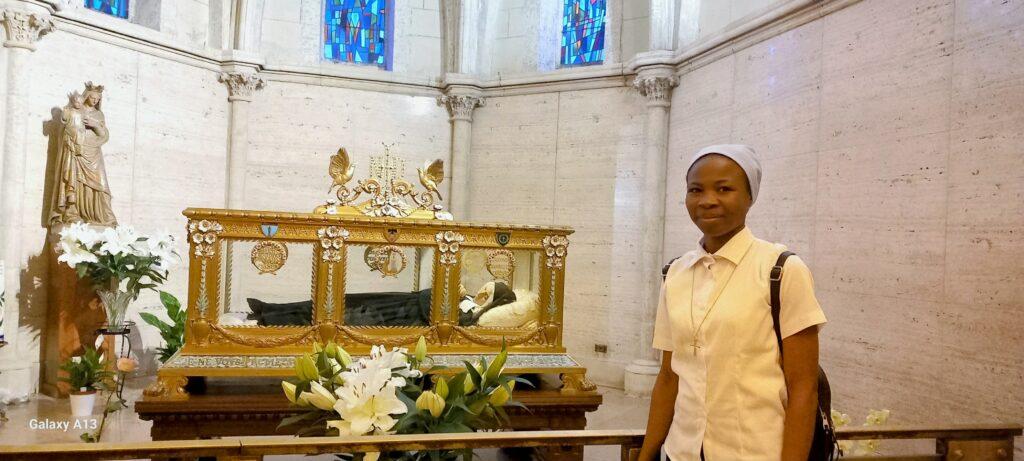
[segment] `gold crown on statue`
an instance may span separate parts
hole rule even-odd
[[[85,83],[86,92],[95,92],[102,93],[104,89],[104,85],[98,85],[94,84],[90,81]]]

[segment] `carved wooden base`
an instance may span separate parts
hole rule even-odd
[[[188,400],[189,395],[185,388],[188,382],[187,377],[181,376],[158,376],[157,380],[142,392],[147,400],[172,401],[181,401]]]
[[[562,384],[561,393],[570,395],[574,394],[587,393],[596,391],[597,386],[588,380],[584,372],[580,372],[576,373],[562,373],[561,378]]]

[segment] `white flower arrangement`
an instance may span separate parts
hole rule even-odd
[[[505,347],[490,364],[482,358],[478,365],[466,364],[466,370],[451,377],[435,376],[431,390],[424,389],[432,384],[427,375],[442,370],[436,367],[430,368],[425,375],[420,369],[428,361],[425,339],[421,337],[413,354],[404,348],[387,349],[382,346],[373,346],[368,357],[353,361],[347,352],[337,344],[315,345],[313,353],[297,358],[295,368],[297,382],[282,381],[282,388],[290,402],[308,411],[282,420],[281,426],[301,425],[297,435],[328,435],[355,436],[392,434],[469,432],[500,427],[509,421],[504,406],[521,404],[510,400],[515,382],[524,380],[503,374],[507,353]],[[382,459],[407,461],[450,460],[467,456],[469,452],[424,452],[402,453],[366,453],[362,459],[368,461]]]
[[[161,232],[151,236],[140,235],[130,226],[120,226],[99,232],[79,221],[67,226],[60,233],[58,261],[74,268],[79,278],[89,278],[102,302],[107,315],[107,329],[118,330],[123,327],[125,314],[130,301],[137,299],[143,289],[154,289],[166,280],[169,270],[179,257],[175,248],[176,242],[173,236],[167,232]]]
[[[58,260],[75,269],[80,277],[89,277],[97,290],[124,291],[131,293],[133,299],[137,298],[141,290],[154,288],[166,280],[169,270],[179,258],[174,237],[169,232],[159,232],[151,236],[141,235],[131,226],[119,226],[115,228],[107,228],[100,232],[79,221],[66,227],[60,233]]]

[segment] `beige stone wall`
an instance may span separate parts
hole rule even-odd
[[[478,221],[568,225],[577,230],[570,238],[565,295],[565,344],[571,355],[587,365],[589,377],[602,384],[622,386],[622,369],[639,354],[637,336],[640,326],[639,297],[640,274],[636,269],[639,259],[639,226],[643,144],[644,104],[636,92],[626,87],[491,98],[474,113],[472,156],[470,170],[471,220]],[[608,345],[608,354],[594,353],[594,344]]]
[[[748,223],[761,238],[787,243],[810,264],[816,279],[817,294],[831,322],[822,334],[822,362],[831,376],[834,405],[860,422],[869,408],[891,408],[895,423],[1019,422],[1024,410],[1021,382],[1024,378],[1024,265],[1024,154],[1021,131],[1024,120],[1024,6],[1019,2],[867,0],[683,75],[673,100],[666,230],[666,258],[690,249],[697,236],[683,209],[682,164],[699,146],[730,140],[755,145],[764,158],[764,184]]]

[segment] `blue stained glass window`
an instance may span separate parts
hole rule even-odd
[[[598,64],[603,62],[603,55],[607,7],[606,0],[564,0],[564,6],[562,24],[561,65],[568,66]]]
[[[390,70],[392,58],[393,14],[393,0],[324,0],[323,55],[326,60],[374,65]]]
[[[128,14],[129,0],[84,0],[84,4],[86,8],[121,18],[128,19]]]

